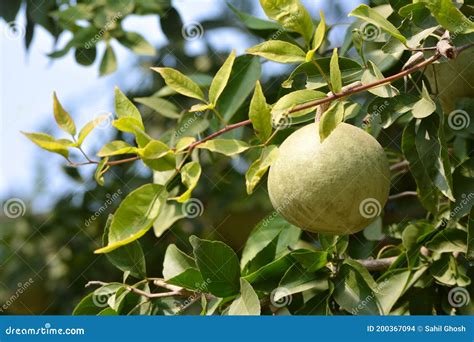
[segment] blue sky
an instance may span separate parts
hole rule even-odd
[[[19,131],[47,131],[53,129],[52,133],[61,134],[55,127],[52,111],[52,92],[56,91],[61,102],[74,118],[78,128],[99,114],[112,111],[113,106],[112,102],[113,88],[115,84],[125,91],[142,82],[150,71],[133,69],[132,74],[129,67],[136,64],[136,56],[121,46],[115,46],[120,70],[110,76],[98,78],[98,61],[92,67],[82,67],[76,63],[71,52],[65,57],[53,61],[45,55],[52,51],[53,42],[50,36],[41,28],[36,30],[33,43],[28,53],[24,50],[22,39],[12,39],[8,33],[8,26],[2,21],[0,25],[0,109],[1,113],[0,128],[0,200],[14,197],[29,198],[35,194],[34,210],[45,210],[57,194],[75,189],[79,186],[65,177],[60,169],[64,162],[62,158],[41,150],[26,139]],[[226,2],[217,0],[181,0],[173,2],[181,13],[184,22],[199,21],[217,14]],[[134,16],[124,20],[124,25],[127,30],[139,32],[151,43],[156,46],[166,43],[166,39],[161,32],[156,16]],[[217,31],[214,35],[208,36],[213,46],[223,50],[237,49],[240,54],[248,47],[245,41],[237,36],[224,41]],[[99,142],[90,144],[91,141],[105,141],[109,131],[102,129],[94,132],[85,148],[93,153],[101,146]],[[320,6],[331,7],[335,1],[303,1],[314,17],[319,17]],[[199,53],[203,42],[193,41],[187,47],[191,53]],[[360,1],[352,0],[339,2],[347,12]],[[68,40],[69,36],[65,35],[60,38],[59,47]],[[265,17],[261,10],[257,15]],[[23,24],[23,18],[19,18],[19,24]]]

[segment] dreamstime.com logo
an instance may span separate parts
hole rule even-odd
[[[380,27],[368,22],[363,22],[359,28],[362,38],[367,41],[373,41],[377,39],[381,36],[382,32],[380,28]]]
[[[106,194],[107,199],[106,199],[104,203],[99,209],[94,212],[94,214],[89,217],[85,222],[85,226],[87,227],[105,212],[116,200],[120,198],[122,193],[121,189],[118,189],[116,192],[111,195],[110,194]]]
[[[85,335],[85,328],[53,328],[50,323],[44,323],[44,327],[34,328],[18,328],[10,326],[5,329],[5,334],[8,335]]]
[[[464,129],[470,126],[470,116],[466,111],[462,110],[453,110],[448,116],[448,126],[452,129],[456,131]]]
[[[474,199],[474,193],[471,192],[466,195],[465,193],[461,194],[461,199],[458,205],[451,210],[450,217],[451,219],[457,215],[463,208],[471,203]]]
[[[360,203],[359,208],[360,215],[367,219],[374,218],[380,215],[382,208],[380,202],[374,198],[366,198]]]
[[[198,299],[199,299],[202,293],[210,292],[208,290],[208,285],[212,282],[210,278],[207,278],[204,282],[200,283],[196,283],[195,286],[196,288],[193,294],[188,297],[182,302],[180,302],[176,301],[175,303],[179,309],[178,312],[179,313],[186,309],[188,307]]]
[[[198,199],[194,198],[191,198],[191,199],[184,203],[182,207],[182,213],[185,217],[190,218],[195,218],[202,215],[204,211],[204,206],[202,202]]]
[[[84,45],[86,49],[89,49],[95,46],[97,42],[101,40],[105,33],[115,28],[116,24],[117,21],[121,19],[123,15],[122,14],[121,12],[117,12],[110,20],[106,22],[106,24],[102,28],[93,38],[88,41]]]
[[[14,219],[24,215],[26,212],[26,205],[24,201],[18,198],[11,198],[4,202],[3,207],[4,214],[9,218],[10,218]]]
[[[381,114],[387,109],[389,105],[389,101],[384,101],[381,105],[377,106],[377,105],[372,106],[372,112],[370,112],[370,116],[369,114],[366,119],[362,125],[362,128],[365,129],[375,120],[379,118],[380,118]]]
[[[181,31],[182,36],[185,40],[190,41],[198,40],[202,38],[204,34],[204,29],[202,25],[198,22],[194,21],[190,22],[183,25]]]
[[[0,308],[0,313],[2,313],[8,309],[25,291],[34,283],[34,279],[30,278],[25,283],[21,283],[21,282],[17,284],[17,288],[14,294],[9,297],[6,301]]]
[[[271,292],[270,299],[272,305],[277,308],[281,308],[290,305],[292,301],[292,296],[290,292],[287,288],[283,287],[278,287]]]
[[[6,38],[10,40],[19,40],[25,37],[26,33],[26,28],[22,23],[21,25],[18,21],[7,22],[4,28],[3,33]]]
[[[361,301],[358,303],[357,307],[353,308],[351,312],[353,316],[354,315],[357,315],[361,309],[362,310],[369,305],[368,304],[375,300],[377,295],[381,293],[383,289],[387,284],[388,283],[388,279],[386,279],[379,284],[378,284],[374,290]]]
[[[178,138],[190,128],[203,114],[202,112],[195,112],[193,116],[185,121],[180,127],[178,130],[176,130],[174,134],[175,138]]]
[[[115,294],[116,291],[106,286],[99,288],[94,291],[92,297],[92,301],[96,307],[101,308],[108,306],[108,302],[110,297]]]
[[[289,128],[290,128],[293,123],[293,118],[288,115],[282,115],[280,119],[278,121],[274,119],[272,119],[272,127],[276,130],[283,130]]]
[[[450,305],[454,308],[460,308],[467,305],[470,301],[470,296],[468,290],[462,287],[455,287],[450,290],[448,294],[448,301]]]

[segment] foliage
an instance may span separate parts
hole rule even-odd
[[[463,287],[472,290],[473,223],[473,121],[468,113],[473,98],[459,98],[456,112],[443,114],[436,89],[424,78],[423,69],[433,63],[444,63],[445,56],[432,51],[447,29],[452,31],[451,46],[458,49],[472,38],[472,24],[463,13],[470,10],[468,6],[457,8],[449,1],[405,1],[370,7],[362,4],[349,14],[358,19],[351,24],[342,46],[332,48],[327,36],[335,26],[327,24],[322,13],[317,24],[298,0],[273,1],[260,0],[269,22],[231,8],[252,33],[274,37],[247,49],[247,56],[237,56],[233,50],[206,82],[162,64],[154,68],[166,85],[153,95],[135,101],[156,109],[166,122],[167,130],[158,134],[149,130],[140,110],[119,89],[115,91],[115,118],[112,124],[125,138],[107,143],[98,153],[98,161],[88,157],[85,163],[97,165],[96,179],[102,185],[116,166],[138,160],[154,172],[155,183],[142,185],[129,193],[109,220],[103,246],[94,252],[109,254],[109,261],[124,273],[122,281],[104,284],[77,304],[75,314],[106,314],[95,305],[94,298],[107,293],[108,313],[234,315],[281,314],[464,314],[473,312],[473,303],[453,304],[451,292]],[[261,186],[264,175],[277,156],[279,144],[292,130],[315,119],[321,119],[319,134],[322,142],[342,121],[361,127],[382,142],[392,166],[392,199],[383,214],[362,232],[352,236],[329,236],[305,234],[279,217],[277,208],[254,228],[240,254],[223,242],[191,236],[181,248],[170,243],[164,257],[162,278],[146,277],[142,250],[143,236],[153,229],[157,238],[177,223],[197,217],[205,206],[195,196],[203,175],[210,166],[224,158],[250,165],[245,175],[246,189],[249,195]],[[54,95],[54,114],[59,127],[70,136],[58,139],[41,133],[24,133],[27,137],[43,149],[60,154],[73,166],[78,166],[68,152],[78,150],[95,123],[88,124],[77,134],[74,121]],[[81,28],[61,23],[63,11],[72,11],[92,26],[105,16],[89,16],[84,6],[107,8],[98,1],[91,4],[78,4],[54,13],[60,27],[77,32],[67,47],[51,56],[57,58],[72,48],[81,49],[98,27]],[[267,96],[265,84],[260,84],[260,57],[274,62],[290,64],[293,69],[277,96]],[[146,43],[133,33],[122,32],[119,21],[103,40],[114,38],[138,53],[151,52]],[[147,2],[130,1],[131,5],[122,7],[123,14],[148,13]],[[418,200],[394,207],[393,201],[404,201],[395,193],[416,188]],[[429,56],[421,62],[406,66],[407,74],[400,70],[417,49],[424,49]],[[380,262],[391,261],[387,267],[369,267],[366,258]],[[177,99],[187,107],[179,113],[172,101]],[[169,3],[164,4],[153,12],[164,14]],[[460,114],[466,123],[460,127],[454,117]],[[369,36],[369,24],[377,36]]]

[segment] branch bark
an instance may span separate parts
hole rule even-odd
[[[361,259],[355,260],[358,262],[363,266],[369,271],[375,272],[376,271],[383,271],[389,268],[397,258],[398,257],[387,257],[389,258],[373,259]]]

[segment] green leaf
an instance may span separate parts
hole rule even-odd
[[[161,115],[168,118],[172,119],[176,119],[180,118],[180,111],[178,107],[173,103],[169,101],[156,96],[152,96],[148,97],[144,97],[134,98],[135,101],[144,105],[152,109]]]
[[[138,150],[138,154],[144,159],[153,159],[151,160],[163,158],[168,155],[173,155],[173,153],[169,147],[164,143],[158,140],[153,140],[149,142],[148,143],[145,147]]]
[[[418,197],[424,207],[432,213],[437,213],[438,193],[437,191],[433,191],[433,184],[427,171],[422,164],[420,155],[417,150],[415,141],[416,137],[416,120],[412,120],[404,130],[402,138],[402,148],[404,156],[409,162],[409,168],[411,173],[415,179],[417,186]]]
[[[292,88],[293,79],[300,74],[304,74],[306,77],[306,83],[305,87],[308,89],[316,89],[326,87],[327,83],[325,78],[321,73],[321,69],[325,75],[330,74],[330,63],[331,57],[315,58],[314,61],[316,63],[310,62],[304,63],[295,68],[287,79],[282,83],[282,87],[287,88]],[[359,80],[362,73],[362,68],[355,60],[343,57],[339,57],[338,61],[343,83],[350,83]],[[319,68],[314,64],[318,64]]]
[[[274,145],[266,146],[262,149],[260,157],[251,164],[247,171],[245,176],[246,180],[246,185],[247,193],[251,194],[266,172],[271,165],[276,159],[278,155],[278,147]]]
[[[286,254],[273,261],[270,262],[259,268],[255,271],[251,273],[244,276],[244,278],[254,286],[254,288],[270,292],[276,288],[277,288],[280,281],[285,272],[294,264],[294,260],[290,254]]]
[[[391,270],[385,273],[379,280],[375,291],[382,310],[383,314],[388,315],[397,301],[403,294],[406,289],[409,280],[412,272],[406,269],[394,269],[396,270]]]
[[[151,69],[159,73],[163,78],[166,84],[171,88],[178,93],[188,97],[194,98],[205,102],[204,95],[202,91],[198,85],[188,77],[184,75],[180,72],[174,69],[170,68],[153,68]]]
[[[320,12],[320,17],[321,19],[315,31],[315,32],[312,43],[312,48],[308,52],[306,55],[306,62],[311,61],[318,48],[320,47],[324,40],[326,32],[326,24],[324,14],[322,10]]]
[[[301,251],[295,251],[291,254],[304,268],[308,272],[315,272],[325,267],[328,262],[328,253],[323,251],[300,250]]]
[[[64,131],[68,133],[73,136],[76,134],[76,127],[73,120],[69,114],[69,113],[65,111],[58,99],[55,91],[53,94],[53,102],[54,116],[57,123],[60,128]]]
[[[214,107],[227,84],[230,76],[235,59],[235,52],[234,49],[214,77],[209,90],[209,101]]]
[[[51,152],[59,154],[68,159],[69,154],[68,147],[72,145],[72,142],[68,143],[64,140],[56,140],[51,136],[47,134],[43,133],[36,133],[20,132],[23,134],[34,143],[43,149]]]
[[[424,118],[432,114],[436,109],[436,105],[433,100],[432,100],[424,83],[423,81],[422,90],[422,95],[421,99],[414,104],[412,111],[412,113],[414,117],[419,119]]]
[[[209,140],[197,146],[197,148],[206,149],[212,152],[215,152],[223,154],[227,156],[231,156],[242,153],[247,150],[250,146],[246,142],[238,140],[232,139],[212,139],[214,140]]]
[[[135,32],[125,32],[123,36],[117,37],[118,41],[127,48],[139,55],[150,56],[155,56],[156,52],[155,48],[149,43],[139,34]]]
[[[106,254],[108,260],[115,266],[120,270],[124,272],[129,272],[134,278],[141,279],[146,277],[146,267],[144,254],[141,246],[138,241],[134,241],[127,245],[121,247],[110,252]],[[103,245],[107,245],[108,243],[107,237],[113,217],[113,215],[109,215],[104,231],[103,240]]]
[[[334,299],[340,305],[342,309],[347,311],[355,315],[380,315],[382,312],[373,288],[370,283],[374,283],[369,274],[369,284],[367,281],[367,275],[360,273],[361,270],[353,265],[353,263],[348,263],[347,261],[342,264],[335,280]]]
[[[319,133],[321,144],[330,134],[337,126],[339,123],[343,122],[344,116],[344,105],[341,101],[337,101],[330,106],[324,113],[321,118],[319,124]]]
[[[299,33],[303,36],[307,44],[310,44],[313,31],[313,23],[310,15],[306,9],[299,0],[260,0],[260,3],[264,11],[269,18],[278,21],[285,29]]]
[[[287,270],[280,282],[278,287],[286,289],[283,291],[276,291],[273,299],[276,303],[289,295],[291,295],[305,291],[312,290],[323,291],[329,289],[328,279],[324,275],[311,272],[303,268],[299,264],[295,264]]]
[[[260,315],[261,311],[259,298],[249,282],[242,278],[240,280],[240,296],[235,299],[232,303],[228,312],[229,315]]]
[[[163,186],[155,184],[147,184],[133,191],[123,200],[115,213],[110,227],[108,239],[108,245],[95,251],[95,253],[107,253],[124,245],[128,244],[144,235],[151,227],[157,217],[168,194]]]
[[[261,72],[261,65],[258,57],[249,55],[244,55],[237,58],[236,57],[228,83],[221,95],[217,104],[218,111],[223,116],[225,120],[230,121],[239,109],[244,103],[252,91],[256,82],[260,78]]]
[[[255,90],[250,104],[249,111],[249,117],[252,123],[255,133],[259,138],[261,142],[266,142],[271,135],[272,132],[271,115],[270,109],[266,101],[266,99],[263,93],[261,85],[259,81],[257,81],[255,86]]]
[[[454,196],[456,200],[455,202],[451,204],[451,213],[450,215],[451,219],[456,220],[468,214],[474,205],[474,159],[472,158],[466,160],[455,169],[453,175]]]
[[[196,142],[196,138],[192,137],[183,137],[177,142],[175,148],[176,148],[176,152],[181,152],[187,149],[188,149],[189,146],[195,142]]]
[[[124,141],[115,140],[115,141],[110,142],[103,146],[99,152],[97,154],[98,157],[107,157],[125,154],[132,154],[137,153],[138,149],[136,147],[132,146]]]
[[[458,229],[450,228],[443,230],[434,236],[426,245],[427,248],[433,251],[438,253],[457,252],[466,253],[467,249],[466,240],[467,242],[467,232]]]
[[[193,247],[193,251],[197,265],[204,279],[208,279],[208,288],[211,293],[218,297],[226,297],[234,295],[239,292],[240,282],[240,271],[238,258],[234,251],[228,246],[222,242],[205,240],[200,239],[195,236],[190,236],[190,242]]]
[[[168,201],[164,203],[162,210],[153,225],[154,232],[156,237],[161,237],[165,231],[169,229],[174,223],[183,218],[186,217],[185,212],[181,204],[176,202]]]
[[[264,20],[246,13],[240,11],[230,3],[227,3],[228,7],[236,14],[241,22],[250,30],[255,32],[264,31],[264,33],[281,30],[284,28],[280,24],[270,21]],[[265,37],[267,36],[265,33]]]
[[[285,220],[275,211],[263,219],[255,226],[247,240],[242,253],[241,262],[241,266],[242,270],[254,270],[274,260],[277,253],[278,242],[281,231],[291,231],[292,225]],[[283,241],[285,245],[289,241]],[[281,240],[286,240],[284,236]]]
[[[100,76],[104,76],[112,73],[116,71],[117,67],[116,55],[115,54],[113,49],[111,45],[107,44],[106,49],[102,58],[99,69]]]
[[[361,79],[361,83],[364,85],[369,84],[384,78],[383,74],[381,72],[376,65],[376,64],[369,60],[368,63],[368,68],[364,72]],[[371,93],[377,96],[385,98],[393,97],[399,95],[399,91],[395,88],[389,84],[386,84],[367,90]]]
[[[173,244],[168,246],[166,251],[163,266],[163,274],[164,278],[167,283],[186,288],[192,290],[199,289],[204,283],[203,277],[197,268],[195,260],[180,250]]]
[[[342,88],[342,79],[341,72],[339,66],[338,55],[337,48],[334,48],[330,63],[330,79],[333,93],[340,93]]]
[[[293,44],[284,41],[276,40],[271,40],[259,44],[246,50],[248,54],[260,56],[266,59],[277,62],[282,63],[293,63],[304,62],[306,54],[301,48]]]
[[[430,11],[432,15],[436,18],[437,22],[444,27],[444,28],[452,33],[459,34],[468,34],[474,32],[474,23],[461,12],[455,5],[451,0],[420,0]]]
[[[72,313],[72,315],[76,316],[83,315],[94,315],[98,314],[102,309],[103,311],[103,307],[97,306],[96,303],[95,294],[92,292],[87,295],[77,304]]]
[[[467,242],[467,248],[466,257],[468,260],[473,261],[474,259],[474,207],[471,207],[471,208],[468,219],[468,223]]]
[[[77,141],[74,146],[81,146],[83,142],[85,139],[95,127],[99,125],[103,122],[107,120],[111,117],[111,113],[107,114],[105,114],[97,117],[89,122],[80,130]]]
[[[400,41],[404,44],[406,44],[407,40],[396,27],[375,10],[364,4],[362,4],[355,9],[351,12],[350,12],[348,16],[354,16],[359,18],[376,26],[385,31],[392,36]]]
[[[199,162],[192,161],[184,165],[181,170],[181,180],[183,184],[188,188],[183,194],[176,198],[179,203],[183,203],[189,200],[191,196],[192,192],[197,185],[198,182],[201,175],[201,167]]]
[[[109,167],[109,165],[107,165],[108,161],[108,159],[107,157],[102,159],[101,160],[97,166],[94,174],[94,178],[96,181],[100,186],[104,186],[105,182],[104,176],[103,175],[108,171]]]
[[[138,123],[138,127],[143,130],[144,128],[140,112],[136,107],[125,95],[118,87],[115,87],[115,111],[118,118],[127,118],[129,117],[135,119]]]
[[[449,157],[446,152],[447,148],[446,143],[441,139],[444,137],[443,126],[440,121],[443,119],[443,114],[438,115],[432,115],[423,119],[419,125],[418,128],[415,139],[416,147],[422,163],[435,186],[447,197],[452,201],[455,201],[452,190],[452,182],[451,167],[449,161]]]
[[[289,113],[295,106],[319,99],[325,98],[327,95],[321,92],[307,89],[302,90],[298,90],[290,93],[280,98],[273,106],[271,111],[272,115],[272,118],[275,123],[279,123],[281,119],[288,115],[292,117],[297,117],[302,116],[311,112],[315,110],[317,106],[315,106],[302,110],[295,112]]]

